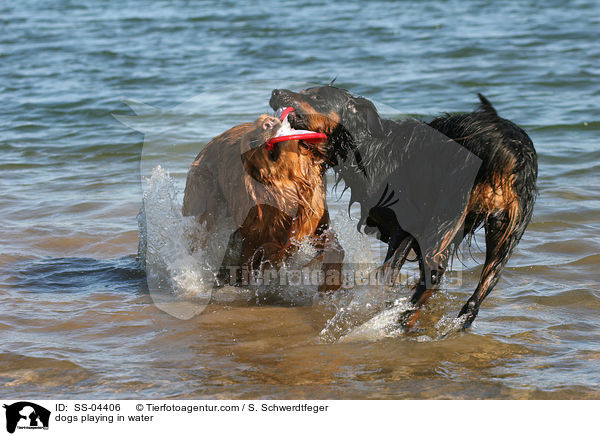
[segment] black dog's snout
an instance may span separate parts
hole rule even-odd
[[[272,92],[269,104],[272,108],[276,110],[280,108],[282,105],[287,104],[286,99],[286,95],[291,91],[289,91],[285,89],[274,89]]]
[[[282,90],[278,89],[274,89],[272,92],[269,104],[272,106],[276,105],[279,101],[281,97],[282,93]]]

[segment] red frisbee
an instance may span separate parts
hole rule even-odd
[[[282,122],[285,119],[289,113],[293,112],[295,110],[292,106],[288,106],[290,107],[285,108],[282,113],[280,118]]]
[[[271,150],[276,143],[293,140],[300,140],[308,142],[316,143],[328,138],[326,134],[312,131],[299,130],[296,133],[274,137],[267,141],[266,148],[267,150]],[[291,112],[295,110],[293,107],[289,106],[283,110],[281,116],[281,120],[284,121],[285,119]]]
[[[307,142],[316,143],[328,138],[327,135],[322,133],[314,132],[309,132],[307,133],[303,133],[288,135],[281,136],[272,138],[268,140],[266,146],[267,150],[271,150],[274,146],[277,143],[292,140],[302,140]]]

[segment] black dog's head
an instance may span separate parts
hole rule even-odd
[[[298,93],[284,89],[273,89],[270,101],[271,107],[276,110],[285,107],[292,106],[295,110],[288,117],[291,127],[298,129],[305,129],[327,134],[329,138],[329,156],[335,164],[338,157],[344,157],[349,148],[355,148],[352,143],[359,143],[364,138],[380,137],[384,135],[384,128],[380,117],[373,103],[366,99],[354,96],[346,90],[332,86],[321,86],[306,89]]]
[[[322,86],[305,89],[298,93],[284,89],[273,89],[270,101],[271,107],[276,110],[282,107],[292,106],[296,110],[289,115],[290,124],[297,129],[307,129],[327,134],[331,134],[341,125],[353,134],[357,134],[361,131],[366,131],[373,136],[380,136],[383,131],[381,120],[373,103],[366,99],[354,96],[346,90],[332,86]]]

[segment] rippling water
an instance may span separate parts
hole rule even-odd
[[[2,96],[0,150],[1,232],[0,269],[0,396],[68,397],[321,398],[600,398],[598,363],[600,356],[600,193],[600,148],[597,141],[600,130],[600,5],[592,0],[568,2],[510,1],[340,2],[243,2],[55,1],[27,0],[0,4],[0,92]],[[149,203],[177,212],[187,167],[203,143],[227,128],[267,110],[271,88],[324,84],[337,75],[337,85],[375,100],[386,115],[403,114],[427,117],[446,111],[471,110],[482,91],[504,115],[529,131],[539,154],[539,195],[533,220],[502,278],[467,334],[452,330],[452,319],[476,285],[482,252],[475,243],[462,271],[464,283],[441,290],[423,315],[415,332],[404,336],[382,334],[391,310],[379,307],[390,295],[366,295],[356,288],[329,298],[290,296],[287,305],[242,304],[243,290],[232,291],[234,300],[221,299],[187,321],[162,312],[153,304],[145,275],[136,261],[139,213],[144,191],[153,185],[172,194]],[[363,260],[365,243],[373,244],[368,259],[377,261],[381,248],[355,232],[345,213],[345,199],[332,191],[329,203],[349,258]],[[185,280],[195,264],[172,251],[165,255]],[[155,216],[154,224],[172,236],[179,217]],[[171,174],[157,173],[150,182],[145,181],[159,165]],[[396,297],[405,298],[409,291],[400,288]],[[355,340],[340,339],[351,330]]]

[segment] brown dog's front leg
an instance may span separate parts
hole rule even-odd
[[[334,232],[328,229],[321,229],[318,234],[313,235],[312,245],[319,251],[313,260],[308,264],[310,265],[318,262],[321,263],[321,272],[323,280],[318,289],[319,292],[324,292],[336,290],[340,288],[342,284],[342,269],[345,253]]]
[[[326,236],[327,240],[323,250],[323,255],[322,272],[324,279],[323,283],[319,287],[319,292],[323,292],[336,290],[340,288],[342,284],[342,269],[345,253],[337,238],[337,235],[331,231],[322,236]]]
[[[244,238],[240,227],[230,236],[227,248],[220,267],[216,277],[215,287],[221,287],[227,284],[236,285],[240,280],[240,271],[242,248]]]

